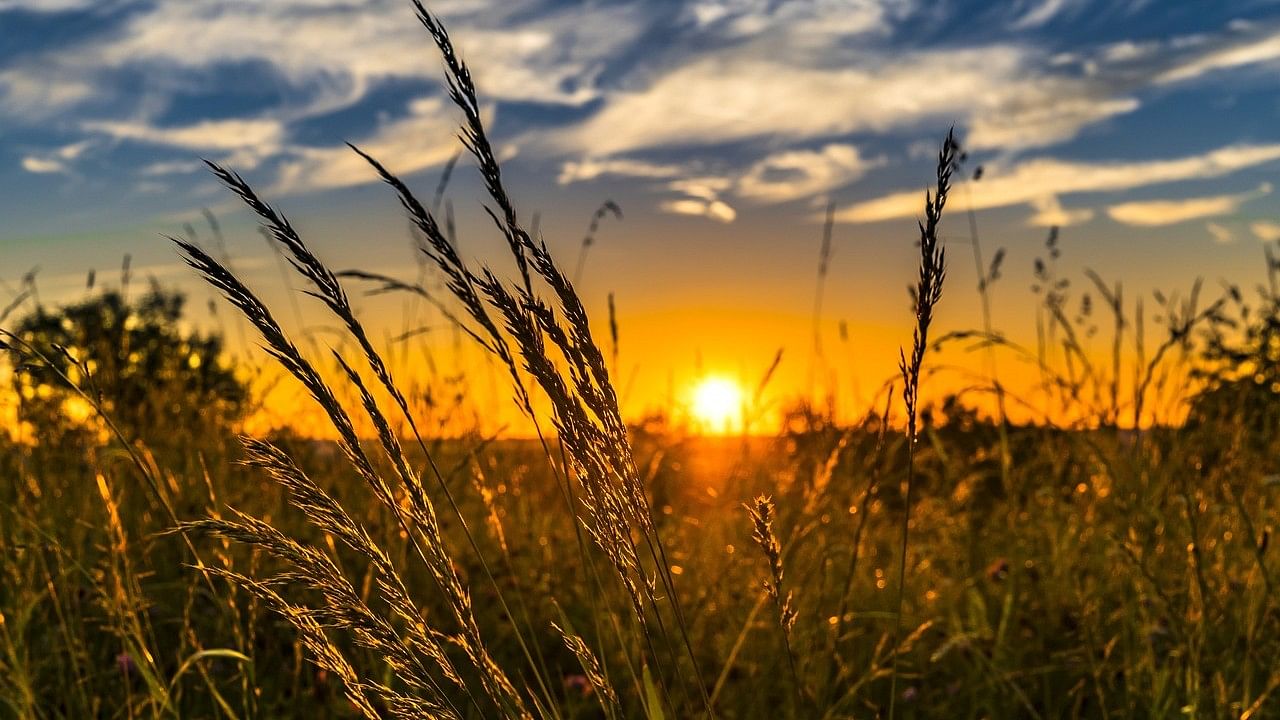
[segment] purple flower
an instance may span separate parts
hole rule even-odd
[[[585,675],[578,674],[564,676],[563,683],[566,689],[579,692],[584,697],[590,695],[593,690],[591,682]]]

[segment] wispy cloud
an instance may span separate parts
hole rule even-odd
[[[248,150],[266,153],[275,151],[285,140],[285,128],[280,121],[272,119],[233,119],[205,121],[189,125],[166,127],[158,127],[136,122],[89,121],[82,126],[90,132],[99,133],[115,138],[193,150],[212,150],[217,151]]]
[[[1280,59],[1280,33],[1257,37],[1248,36],[1233,38],[1210,47],[1175,65],[1153,78],[1158,85],[1190,80],[1215,71],[1264,63],[1273,63]]]
[[[283,147],[287,134],[284,124],[275,119],[231,119],[199,122],[195,124],[169,127],[158,127],[138,122],[118,122],[92,121],[84,124],[84,130],[117,139],[181,149],[193,153],[211,153],[228,164],[244,169],[253,169],[264,159],[278,154]]]
[[[409,116],[384,124],[370,135],[357,141],[362,150],[382,160],[397,174],[407,174],[446,162],[457,150],[456,123],[444,99],[430,96],[411,103]],[[367,162],[345,146],[329,147],[291,146],[284,151],[290,158],[281,163],[272,192],[284,194],[330,189],[378,181]],[[485,111],[489,121],[493,118],[492,111]]]
[[[629,158],[587,158],[579,161],[570,161],[563,164],[557,182],[562,185],[593,180],[605,176],[616,176],[638,178],[669,178],[688,174],[686,165],[655,163]]]
[[[1105,193],[1186,180],[1221,177],[1240,170],[1280,159],[1280,144],[1228,146],[1202,154],[1173,159],[1133,162],[1093,163],[1044,158],[1031,159],[1008,167],[990,166],[983,180],[974,186],[972,200],[974,209],[996,208],[1025,204],[1033,205],[1046,203],[1048,199],[1083,193]],[[903,191],[846,206],[838,212],[837,219],[843,222],[871,222],[915,216],[919,209],[921,195],[919,191]]]
[[[697,198],[684,198],[682,199],[664,201],[659,206],[661,210],[669,213],[705,217],[719,222],[728,223],[733,221],[737,215],[736,211],[725,202],[718,200],[708,200]]]
[[[1059,28],[1096,12],[1136,13],[1092,0],[1021,0],[978,10],[984,31],[939,35],[928,28],[965,24],[956,7],[912,0],[677,0],[659,7],[645,0],[581,3],[550,0],[433,0],[474,72],[485,100],[502,111],[497,137],[516,137],[524,153],[558,165],[561,185],[615,176],[644,179],[660,209],[729,221],[743,205],[789,202],[831,194],[902,160],[902,145],[953,123],[963,129],[970,151],[1000,157],[973,195],[979,207],[1028,205],[1035,224],[1072,224],[1091,219],[1095,211],[1065,197],[1231,173],[1203,155],[1204,164],[1152,161],[1111,164],[1020,157],[1123,124],[1156,94],[1178,92],[1213,74],[1280,61],[1280,34],[1275,25],[1235,23],[1166,39],[1097,40],[1058,34]],[[440,96],[438,58],[404,0],[308,0],[165,2],[142,0],[0,0],[0,11],[93,11],[101,29],[26,49],[0,64],[0,122],[53,131],[46,150],[26,145],[18,164],[28,172],[73,173],[78,158],[59,157],[57,148],[89,138],[110,138],[123,154],[147,144],[146,160],[131,165],[141,181],[190,172],[193,155],[203,154],[271,176],[279,192],[310,192],[370,181],[367,171],[339,142],[349,135],[316,127],[345,121],[339,112],[359,105],[358,117],[378,119],[348,134],[407,173],[444,162],[455,149],[453,116]],[[839,217],[859,222],[913,215],[919,205],[917,193],[900,193],[845,207]],[[1210,205],[1143,206],[1114,200],[1107,213],[1114,217],[1211,217]],[[220,100],[228,93],[239,93],[214,119],[200,121],[191,106]],[[247,102],[244,86],[273,89]]]
[[[88,7],[94,5],[96,0],[0,0],[0,11],[13,10],[21,10],[31,12],[61,12]]]
[[[829,144],[817,150],[793,150],[770,155],[752,165],[736,183],[737,195],[767,202],[778,202],[819,195],[831,189],[846,185],[862,177],[867,171],[884,163],[884,159],[865,159],[856,146],[844,144]]]
[[[0,116],[7,116],[29,122],[43,121],[94,96],[96,91],[92,83],[83,78],[78,79],[60,72],[52,65],[41,62],[0,69]]]
[[[55,159],[35,156],[26,156],[21,159],[21,165],[24,170],[34,174],[49,174],[67,172],[65,164]]]
[[[1223,244],[1230,244],[1235,242],[1235,234],[1228,228],[1215,222],[1208,222],[1205,227],[1211,237],[1216,243]]]
[[[145,177],[157,177],[171,175],[185,174],[200,171],[205,167],[201,162],[194,160],[177,160],[151,163],[141,168],[138,173]]]
[[[1020,30],[1043,26],[1067,10],[1081,3],[1074,0],[1036,0],[1009,24],[1011,28]]]
[[[363,3],[274,0],[265,3],[216,1],[192,3],[157,3],[136,9],[118,34],[89,44],[70,56],[78,62],[103,68],[147,68],[153,74],[162,68],[169,74],[235,63],[264,63],[292,86],[303,91],[304,102],[297,109],[323,113],[358,102],[371,87],[386,79],[417,78],[434,82],[440,73],[427,39],[406,3],[395,0],[375,0]],[[518,9],[495,0],[448,0],[431,4],[433,10],[448,19],[460,48],[475,69],[488,97],[549,103],[581,104],[597,97],[594,80],[600,63],[644,27],[635,8],[595,8],[581,12],[569,7],[512,20]]]
[[[1087,124],[1134,109],[1136,102],[1122,98],[1109,100],[1087,79],[1039,75],[1031,69],[1043,64],[1034,51],[1014,44],[982,47],[858,56],[830,66],[808,67],[768,59],[764,53],[748,49],[693,60],[656,77],[643,88],[609,94],[601,111],[553,138],[557,147],[571,152],[590,147],[596,154],[615,154],[660,147],[720,144],[768,136],[793,141],[915,126],[925,121],[969,116],[975,128],[970,144],[981,147],[1033,147],[1069,138]]]
[[[1107,208],[1107,215],[1114,220],[1125,224],[1141,226],[1164,226],[1197,219],[1226,215],[1236,212],[1243,203],[1269,194],[1272,188],[1270,184],[1265,183],[1256,190],[1242,193],[1168,200],[1137,201],[1112,205]]]
[[[907,15],[915,7],[912,2],[876,0],[810,0],[794,3],[780,3],[773,0],[694,0],[684,10],[700,29],[712,29],[728,37],[740,39],[772,33],[787,34],[791,39],[845,37],[885,33],[891,28],[893,20]]]
[[[1280,223],[1269,221],[1257,221],[1250,224],[1249,228],[1255,237],[1262,241],[1269,242],[1280,240]]]
[[[1028,219],[1028,224],[1040,227],[1064,227],[1081,224],[1090,220],[1095,216],[1095,212],[1088,208],[1064,208],[1057,196],[1045,196],[1031,201],[1031,205],[1036,212]]]
[[[49,153],[26,155],[21,160],[21,167],[28,172],[38,174],[71,173],[69,163],[82,155],[93,145],[93,141],[88,140],[63,146]]]

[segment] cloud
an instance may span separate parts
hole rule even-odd
[[[145,177],[155,177],[196,172],[202,170],[205,166],[201,162],[193,160],[189,161],[176,160],[178,161],[162,161],[149,164],[139,169],[139,174]]]
[[[160,70],[170,75],[182,70],[197,71],[222,64],[264,62],[295,89],[307,90],[310,96],[298,109],[304,113],[327,112],[357,103],[376,84],[392,78],[417,78],[437,83],[441,71],[429,39],[405,2],[390,0],[357,3],[308,0],[273,0],[269,2],[210,1],[202,2],[156,3],[132,13],[123,28],[108,39],[83,47],[74,56],[81,65]],[[518,15],[518,9],[497,1],[449,0],[431,4],[450,26],[451,34],[488,98],[578,105],[598,97],[595,80],[603,62],[644,28],[639,8],[620,7],[566,8],[533,16]]]
[[[1020,88],[1011,94],[1004,108],[975,116],[970,123],[967,142],[969,149],[1017,149],[1050,145],[1073,138],[1084,128],[1114,117],[1136,111],[1141,105],[1135,98],[1106,98],[1100,90],[1080,81],[1047,79],[1037,87]]]
[[[358,171],[346,147],[297,146],[289,141],[300,121],[338,111],[365,100],[373,89],[396,82],[439,85],[442,77],[438,52],[404,0],[273,0],[267,3],[221,0],[193,3],[152,3],[121,0],[101,10],[101,32],[61,46],[56,42],[0,66],[0,115],[28,123],[45,123],[49,117],[70,118],[69,127],[81,133],[205,154],[246,170],[270,160],[280,162],[279,185],[291,189],[335,187],[352,183]],[[575,107],[599,98],[598,75],[653,19],[636,5],[542,8],[535,14],[496,0],[436,0],[430,6],[446,20],[486,99]],[[178,95],[218,99],[228,88],[218,80],[218,69],[235,67],[238,83],[250,72],[253,84],[273,88],[278,99],[240,116],[181,125],[158,120]],[[444,142],[455,148],[456,125],[416,113],[410,121],[384,120],[366,142],[395,155],[401,170],[408,172],[434,163]],[[186,162],[160,162],[142,168],[143,178],[187,171]],[[60,170],[50,158],[34,155],[24,166],[48,172]],[[0,10],[42,5],[38,0],[0,0]],[[92,5],[78,0],[50,0],[60,10]]]
[[[1201,154],[1176,159],[1105,163],[1069,161],[1050,158],[1031,159],[1006,168],[988,166],[985,178],[974,187],[971,198],[975,210],[1026,204],[1045,203],[1046,199],[1082,193],[1105,193],[1186,180],[1222,177],[1239,170],[1280,159],[1280,144],[1265,145],[1238,145],[1225,147]],[[894,193],[847,206],[836,214],[840,222],[872,222],[916,216],[921,211],[922,191],[911,190]]]
[[[659,203],[658,210],[675,214],[700,216],[724,223],[734,222],[737,215],[736,210],[721,198],[722,194],[730,190],[735,183],[731,178],[720,176],[700,176],[673,180],[665,184],[665,190],[678,193],[685,197],[677,199],[665,200]]]
[[[91,83],[83,79],[77,79],[57,70],[54,64],[37,63],[0,70],[0,114],[31,122],[38,121],[54,116],[95,95],[95,89]]]
[[[608,155],[661,147],[723,144],[768,136],[792,141],[914,126],[928,120],[969,117],[975,126],[969,142],[976,147],[1032,147],[1071,138],[1082,126],[1137,108],[1136,100],[1108,99],[1106,91],[1087,79],[1038,75],[1028,70],[1042,64],[1035,52],[1015,44],[851,57],[830,67],[806,67],[787,64],[747,50],[693,59],[650,80],[645,87],[611,94],[600,111],[577,126],[552,137],[553,144],[563,150]]]
[[[912,7],[912,3],[877,0],[808,0],[796,3],[780,3],[775,0],[699,0],[686,6],[685,13],[699,29],[710,29],[731,38],[743,38],[781,32],[793,38],[818,35],[847,37],[888,32],[893,17],[900,16]]]
[[[766,156],[739,170],[714,175],[698,173],[696,164],[655,163],[629,158],[587,159],[565,163],[557,180],[562,184],[591,180],[608,175],[665,180],[659,187],[663,190],[679,193],[687,199],[702,201],[697,206],[679,201],[664,202],[660,207],[670,212],[710,215],[728,223],[736,214],[721,198],[727,194],[764,203],[774,203],[816,196],[859,179],[870,169],[884,164],[884,158],[866,159],[854,145],[833,143],[814,150],[804,149],[780,151]]]
[[[1027,222],[1031,225],[1041,227],[1064,227],[1081,224],[1092,219],[1095,214],[1093,210],[1085,208],[1073,209],[1065,209],[1056,196],[1047,196],[1029,201],[1036,212]]]
[[[1280,58],[1280,34],[1260,24],[1234,24],[1215,33],[1161,40],[1118,40],[1091,45],[1069,38],[1056,53],[1028,39],[1025,31],[1084,16],[1086,0],[1019,0],[992,14],[991,31],[939,38],[929,31],[907,36],[922,21],[926,30],[954,20],[954,10],[915,0],[680,0],[666,13],[641,0],[588,3],[433,0],[474,73],[484,100],[502,106],[524,149],[559,163],[561,185],[613,176],[647,179],[689,211],[689,199],[724,205],[713,214],[722,219],[740,202],[775,203],[819,195],[856,181],[888,160],[867,154],[875,135],[919,137],[954,122],[965,128],[966,150],[1000,151],[1006,163],[1031,149],[1052,146],[1138,110],[1152,87]],[[241,168],[268,167],[281,191],[304,192],[364,182],[368,173],[344,147],[313,144],[315,123],[299,124],[364,102],[381,105],[389,95],[431,95],[441,76],[438,54],[403,0],[206,0],[199,2],[0,0],[0,10],[95,10],[99,31],[23,52],[0,69],[0,114],[39,126],[56,117],[76,132],[212,155]],[[452,153],[454,129],[438,108],[384,119],[363,140],[408,173],[436,164]],[[1077,191],[1049,165],[1026,168],[1032,189],[1000,188],[998,173],[975,189],[995,203],[1031,205],[1035,223],[1077,224],[1094,216],[1087,208],[1064,207],[1059,195],[1115,189],[1096,176]],[[219,99],[226,70],[273,92],[241,116],[177,126],[161,119],[176,101]],[[21,160],[29,172],[65,172],[73,163],[32,152]],[[190,162],[164,158],[140,169],[141,179],[188,172]],[[702,196],[670,185],[672,179],[703,179],[714,173],[725,186]],[[529,116],[502,103],[542,105]]]
[[[1073,0],[1041,0],[1040,2],[1027,10],[1010,24],[1011,29],[1022,30],[1043,26],[1076,4]]]
[[[45,158],[34,156],[26,156],[21,159],[21,165],[23,169],[31,173],[38,174],[44,174],[63,173],[68,171],[65,164],[55,159]]]
[[[1270,242],[1280,240],[1280,223],[1269,221],[1257,221],[1250,224],[1249,229],[1258,239],[1266,242]]]
[[[1221,244],[1229,244],[1235,241],[1234,233],[1229,229],[1216,223],[1208,222],[1206,225],[1206,229],[1215,242]]]
[[[1271,185],[1264,183],[1257,190],[1243,193],[1169,200],[1136,201],[1114,205],[1107,208],[1107,214],[1114,220],[1125,224],[1141,226],[1164,226],[1196,219],[1226,215],[1236,212],[1243,203],[1271,193]]]
[[[562,185],[592,180],[605,176],[620,176],[638,178],[669,178],[687,174],[686,166],[671,164],[661,164],[626,158],[589,158],[581,160],[565,162],[556,181]]]
[[[722,193],[730,189],[734,183],[730,178],[715,176],[705,176],[676,180],[667,184],[668,189],[696,198],[706,200],[714,200]]]
[[[459,148],[456,134],[457,124],[444,99],[430,96],[411,103],[409,116],[383,124],[370,135],[354,143],[364,151],[387,164],[389,170],[402,176],[446,162]],[[344,146],[330,147],[291,146],[283,150],[289,158],[281,164],[271,193],[285,194],[337,188],[377,181],[378,177],[366,161]],[[492,122],[493,110],[484,110],[485,122]]]
[[[228,120],[205,121],[185,126],[158,127],[136,122],[89,121],[83,124],[85,130],[106,135],[116,139],[197,151],[238,151],[239,165],[256,165],[255,159],[273,154],[283,145],[286,133],[282,122],[272,119],[234,119]]]
[[[1242,38],[1205,51],[1187,60],[1177,63],[1154,78],[1155,84],[1165,84],[1190,80],[1216,71],[1250,65],[1272,62],[1280,59],[1280,33],[1265,36]]]
[[[95,4],[95,0],[0,0],[0,12],[16,10],[35,12],[53,13],[79,9],[90,7]]]
[[[829,144],[818,150],[793,150],[770,155],[752,165],[737,182],[736,192],[741,196],[766,202],[778,202],[814,196],[859,179],[870,169],[883,164],[883,159],[868,160],[862,157],[857,147],[845,144]]]
[[[720,200],[707,200],[696,198],[686,198],[682,199],[663,201],[658,208],[671,213],[685,215],[700,216],[724,223],[732,222],[736,217],[737,213],[732,207]]]
[[[184,126],[158,127],[138,122],[89,121],[82,125],[85,130],[120,140],[176,148],[202,154],[212,154],[223,163],[241,169],[254,169],[265,159],[277,155],[283,148],[287,134],[283,123],[273,119],[232,119],[200,122]]]
[[[21,160],[21,167],[28,172],[38,174],[71,173],[69,163],[77,159],[94,144],[91,140],[65,145],[49,153],[26,155]]]

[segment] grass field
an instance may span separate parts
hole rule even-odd
[[[1090,276],[1100,318],[1068,306],[1068,286],[1053,274],[1054,235],[1039,266],[1041,346],[1023,350],[978,317],[971,333],[931,334],[932,310],[959,288],[948,285],[941,225],[962,150],[950,135],[937,155],[936,184],[922,201],[914,327],[903,327],[902,370],[861,420],[840,422],[798,399],[777,426],[750,436],[699,436],[669,422],[628,423],[621,415],[606,353],[570,281],[509,200],[469,73],[434,15],[417,8],[442,54],[466,145],[484,176],[494,220],[511,251],[510,268],[470,268],[436,217],[395,174],[395,158],[364,157],[400,200],[449,296],[442,308],[506,377],[514,407],[537,430],[529,440],[437,431],[419,392],[366,331],[347,297],[357,278],[330,270],[272,205],[230,169],[211,171],[261,219],[301,286],[316,296],[348,338],[340,354],[301,347],[227,265],[190,239],[173,240],[184,260],[250,322],[284,382],[301,387],[331,426],[323,440],[281,430],[259,439],[237,437],[257,398],[226,367],[219,338],[184,334],[180,300],[101,289],[73,309],[10,307],[1,338],[11,360],[15,425],[0,449],[0,717],[29,718],[900,718],[1259,718],[1280,716],[1280,601],[1273,586],[1280,569],[1269,546],[1280,490],[1276,451],[1280,297],[1273,282],[1250,301],[1236,288],[1157,299],[1160,342],[1146,347],[1141,306],[1125,304],[1121,288]],[[938,343],[986,354],[991,367],[970,395],[994,399],[981,414],[959,399],[925,403]],[[1021,397],[1001,386],[995,363],[1007,354],[1030,356],[1042,375],[1037,397]],[[1115,334],[1103,358],[1085,350],[1078,336],[1097,324]],[[983,294],[1000,273],[978,258]],[[1008,422],[1012,407],[1034,410],[1038,422]]]

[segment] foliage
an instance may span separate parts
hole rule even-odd
[[[42,356],[37,362],[31,357],[13,377],[14,389],[23,396],[22,417],[36,426],[37,437],[53,438],[64,434],[76,427],[75,417],[66,411],[66,403],[76,395],[61,379],[66,376],[88,393],[128,436],[163,442],[168,433],[197,430],[222,433],[247,410],[248,390],[226,359],[221,335],[182,331],[180,324],[186,299],[181,293],[155,288],[133,301],[117,290],[105,291],[75,303],[52,310],[40,306],[17,322],[13,333]]]

